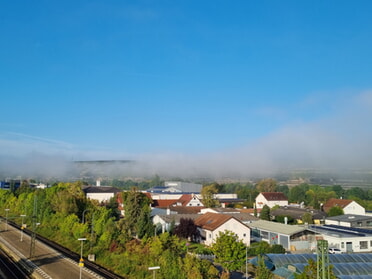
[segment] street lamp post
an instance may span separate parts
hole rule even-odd
[[[159,267],[161,266],[152,266],[154,267],[149,267],[148,270],[153,270],[153,279],[157,278],[156,277],[156,270],[161,268]]]
[[[23,214],[19,216],[23,217],[22,218],[21,227],[21,236],[20,241],[22,242],[23,241],[23,237],[24,223],[24,217],[25,217],[27,216]]]
[[[80,276],[79,278],[81,279],[82,277],[82,269],[84,265],[83,254],[83,242],[87,239],[85,238],[78,238],[79,241],[81,241],[81,247],[80,258],[79,262],[80,272]]]
[[[246,248],[246,266],[245,264],[246,269],[246,273],[245,278],[247,279],[248,277],[248,257],[247,259],[248,253],[248,245]]]
[[[80,223],[84,224],[85,220],[85,217],[84,219],[85,215],[85,212],[88,211],[89,211],[89,209],[85,209],[82,214],[82,222]]]
[[[8,213],[10,209],[8,208],[5,209],[6,213],[6,229],[5,229],[7,232],[8,228]]]

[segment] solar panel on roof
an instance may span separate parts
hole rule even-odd
[[[342,229],[344,229],[348,231],[352,231],[359,232],[363,233],[372,234],[372,230],[370,229],[359,228],[351,227],[347,227],[336,225],[323,225],[327,227],[332,227]]]
[[[339,278],[346,279],[361,279],[372,278],[370,274],[372,274],[372,254],[368,253],[360,253],[356,254],[329,254],[330,263],[334,266],[334,271],[335,275]],[[286,268],[290,265],[295,267],[297,271],[301,273],[307,265],[310,258],[316,261],[316,254],[266,254],[265,257],[265,263],[271,267],[277,269],[282,268]],[[255,258],[249,261],[253,263],[253,264],[257,265],[257,258]]]

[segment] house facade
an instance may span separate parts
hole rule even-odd
[[[272,245],[275,244],[279,244],[283,246],[287,251],[307,251],[315,249],[316,245],[316,232],[309,230],[306,226],[296,225],[288,225],[280,223],[263,220],[260,220],[247,225],[252,229],[252,238],[256,241],[263,241],[267,242]]]
[[[111,198],[116,197],[118,193],[122,192],[123,191],[119,189],[114,187],[108,186],[86,186],[82,189],[88,199],[95,200],[96,200],[100,203],[104,203],[108,202]]]
[[[311,229],[315,231],[321,235],[322,239],[327,240],[329,247],[338,248],[340,249],[342,253],[368,253],[372,252],[372,230],[359,228],[355,228],[333,225],[325,225],[323,226],[311,226]]]
[[[325,220],[325,224],[328,225],[335,225],[347,227],[357,227],[368,228],[372,228],[372,216],[363,215],[345,214],[343,215],[328,217]]]
[[[266,205],[270,207],[271,208],[277,205],[280,206],[287,206],[288,204],[288,199],[283,193],[279,192],[262,192],[256,197],[255,202],[255,204],[257,209],[261,209]]]
[[[296,207],[292,206],[283,206],[271,211],[270,214],[273,220],[275,220],[279,217],[281,216],[285,216],[293,218],[296,222],[298,224],[302,224],[303,222],[303,218],[305,214],[309,214],[311,216],[313,224],[323,224],[325,219],[327,215],[325,212],[318,210],[313,209]]]
[[[323,206],[324,211],[327,212],[333,207],[337,206],[343,209],[345,215],[346,214],[365,215],[366,215],[365,208],[360,205],[356,202],[352,200],[344,199],[340,199],[330,198]]]
[[[194,220],[198,218],[201,214],[158,214],[160,215],[155,215],[152,220],[153,220],[153,224],[155,225],[155,229],[156,231],[160,231],[163,233],[171,230],[172,226],[176,226],[180,224],[180,220],[183,219],[190,219]]]
[[[224,233],[226,231],[230,231],[234,233],[238,238],[240,240],[247,245],[250,245],[250,228],[234,217],[224,214],[220,214],[208,212],[204,214],[199,217],[194,221],[197,226],[201,236],[200,241],[206,245],[210,246],[214,243],[219,236],[220,233]]]

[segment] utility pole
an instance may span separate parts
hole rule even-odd
[[[329,262],[328,245],[328,241],[324,240],[318,240],[317,243],[317,279],[330,279],[330,267]]]
[[[30,250],[30,254],[29,258],[31,258],[34,256],[35,250],[36,232],[35,233],[36,228],[36,224],[37,204],[37,197],[38,196],[34,195],[34,202],[33,215],[31,219],[32,221],[32,230],[31,237]]]

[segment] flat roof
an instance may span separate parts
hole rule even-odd
[[[292,235],[306,230],[308,229],[303,226],[297,225],[288,225],[280,223],[263,220],[258,220],[246,225],[248,226],[252,229],[256,228],[262,230],[279,233],[285,235]]]
[[[361,237],[372,236],[372,230],[357,228],[348,227],[335,225],[328,225],[318,226],[312,225],[311,228],[313,231],[330,236],[341,237]]]
[[[327,217],[326,220],[333,220],[343,222],[355,222],[368,220],[372,220],[372,216],[361,215],[349,214],[345,214],[343,215],[334,216],[330,217]]]

